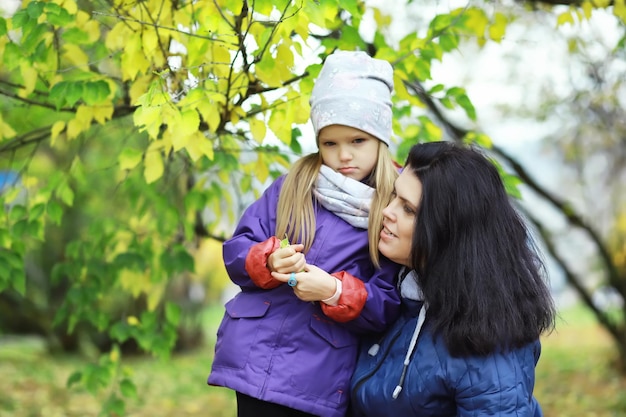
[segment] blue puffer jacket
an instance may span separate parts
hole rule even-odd
[[[360,354],[351,389],[353,417],[413,416],[426,417],[480,417],[485,416],[514,417],[541,417],[542,412],[532,393],[534,385],[534,369],[540,354],[540,342],[536,341],[517,350],[480,357],[452,358],[441,338],[433,336],[426,320],[421,330],[415,331],[418,326],[418,313],[423,303],[403,299],[403,315],[378,343],[365,343]],[[410,349],[411,338],[419,333],[414,349]],[[410,351],[404,378],[401,382],[405,359]],[[395,390],[398,398],[393,398]]]
[[[306,254],[306,261],[330,273],[344,271],[363,287],[366,300],[354,319],[339,321],[330,316],[319,302],[304,302],[296,297],[292,288],[285,283],[267,290],[256,285],[245,266],[252,247],[273,237],[276,224],[277,203],[284,176],[270,186],[261,197],[246,210],[231,239],[224,243],[223,251],[225,264],[231,280],[243,290],[225,305],[225,314],[217,332],[215,355],[208,381],[210,385],[225,386],[253,397],[324,417],[344,417],[348,406],[350,381],[356,361],[359,336],[365,333],[378,333],[389,327],[399,315],[400,299],[394,282],[400,266],[381,258],[381,269],[374,268],[369,255],[367,231],[352,226],[320,205],[316,206],[316,235],[312,246]],[[350,292],[345,278],[339,305],[333,308],[340,313]]]

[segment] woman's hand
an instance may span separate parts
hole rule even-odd
[[[304,271],[295,273],[296,284],[293,288],[295,295],[300,299],[304,301],[318,301],[327,299],[333,296],[337,288],[336,278],[314,265],[305,264]],[[272,277],[280,281],[285,282],[289,280],[291,273],[271,272]]]
[[[293,271],[302,271],[307,263],[304,255],[302,252],[304,248],[304,244],[293,244],[286,247],[275,250],[267,259],[267,264],[270,270],[270,271],[288,274]]]

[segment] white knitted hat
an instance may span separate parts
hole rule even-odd
[[[343,125],[362,130],[374,136],[389,146],[392,130],[392,110],[391,95],[393,88],[393,69],[388,61],[372,58],[363,51],[337,51],[327,57],[313,88],[310,100],[311,110],[311,119],[317,138],[321,129],[327,126],[335,124]]]

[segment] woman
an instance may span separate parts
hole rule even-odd
[[[416,145],[411,149],[404,169],[395,183],[393,199],[383,211],[383,227],[380,235],[379,250],[386,257],[405,266],[398,282],[402,298],[402,316],[377,343],[364,344],[352,382],[351,396],[354,416],[458,416],[541,416],[542,412],[533,395],[535,367],[540,355],[540,335],[554,327],[555,309],[548,287],[542,279],[542,265],[524,223],[510,202],[498,172],[492,163],[476,150],[449,142],[436,142]]]

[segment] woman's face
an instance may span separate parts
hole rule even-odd
[[[380,252],[392,261],[404,265],[408,267],[412,267],[410,259],[411,248],[417,211],[422,195],[422,185],[420,181],[413,173],[411,169],[407,166],[395,181],[393,199],[383,211],[383,228],[380,235],[379,248]]]

